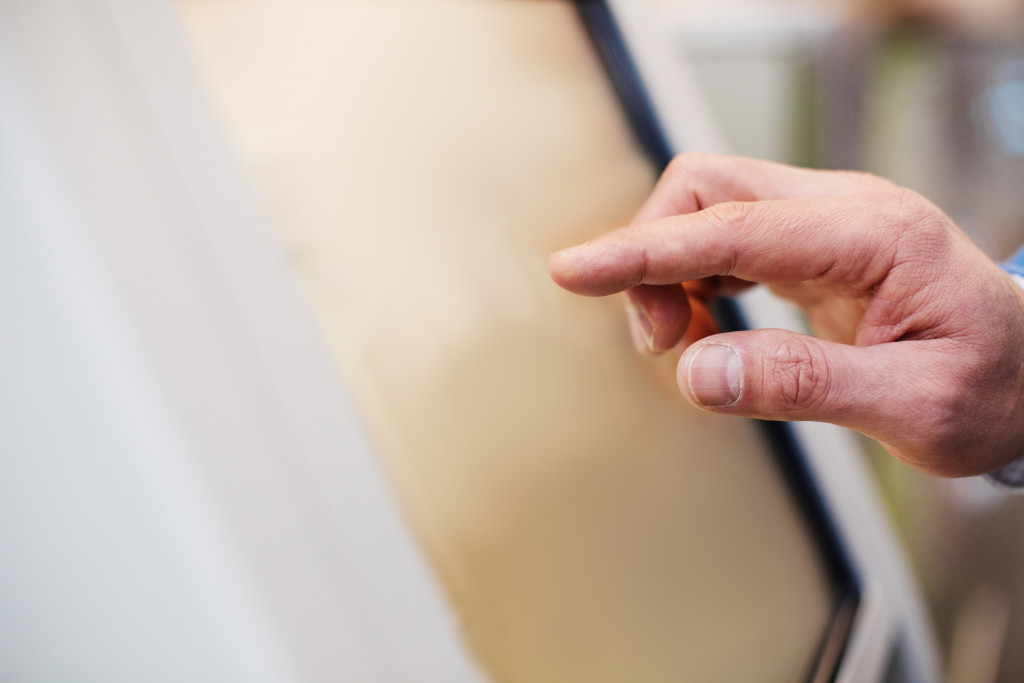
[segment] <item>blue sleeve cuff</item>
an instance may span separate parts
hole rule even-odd
[[[1012,274],[1024,277],[1024,248],[1021,248],[1013,257],[1004,263],[1000,264],[1003,269]]]
[[[999,469],[984,475],[983,476],[989,483],[1000,489],[1011,492],[1020,494],[1024,494],[1024,456],[1015,460]]]

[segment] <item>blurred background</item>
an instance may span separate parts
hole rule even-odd
[[[677,48],[693,63],[735,153],[824,168],[851,168],[877,173],[924,194],[943,208],[992,258],[1005,259],[1024,241],[1024,2],[1008,0],[658,0]],[[1024,497],[1003,496],[977,480],[938,480],[918,473],[887,456],[876,444],[865,442],[889,508],[926,593],[946,655],[950,681],[1024,681],[1024,550],[1020,542],[1024,521]]]
[[[34,3],[0,0],[0,95],[0,125],[0,187],[0,274],[4,279],[0,429],[7,452],[0,462],[0,679],[109,681],[112,662],[122,679],[187,680],[241,662],[252,670],[235,680],[339,680],[338,665],[422,668],[438,648],[413,626],[430,622],[462,662],[431,580],[438,579],[477,662],[498,680],[804,680],[835,611],[835,594],[819,541],[754,429],[688,409],[675,389],[673,359],[643,360],[632,350],[619,301],[580,300],[554,288],[543,265],[548,253],[628,220],[655,180],[570,2],[406,1],[395,14],[380,1],[176,0],[177,19],[157,2]],[[1024,0],[645,0],[710,98],[711,113],[735,153],[811,166],[869,170],[919,191],[944,208],[995,259],[1007,257],[1024,238]],[[950,683],[1024,681],[1024,555],[1019,540],[1024,498],[1003,495],[979,480],[939,480],[915,473],[865,439],[862,444],[930,606]],[[376,472],[377,454],[436,575],[426,573]],[[179,19],[207,92],[196,89],[176,44]],[[286,286],[294,275],[312,319]],[[857,507],[867,530],[874,510]]]

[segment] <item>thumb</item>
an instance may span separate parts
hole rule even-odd
[[[767,329],[710,336],[689,347],[681,357],[676,377],[683,395],[699,407],[717,413],[773,420],[811,420],[828,422],[854,429],[879,441],[892,455],[923,471],[942,476],[966,476],[989,472],[1007,463],[1007,452],[1019,455],[1020,440],[998,427],[1014,421],[1014,402],[1004,400],[1004,389],[985,389],[1006,367],[991,364],[984,353],[970,352],[950,340],[906,340],[861,347],[830,342],[782,330]]]
[[[856,347],[820,340],[810,336],[777,329],[767,329],[713,335],[689,347],[680,360],[677,373],[679,388],[688,399],[699,407],[716,412],[773,420],[812,420],[832,422],[863,429],[888,408],[892,379],[885,347]]]

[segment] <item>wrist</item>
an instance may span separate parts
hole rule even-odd
[[[998,488],[1017,493],[1024,493],[1024,453],[1021,456],[1000,468],[983,476],[990,482]],[[1024,296],[1024,248],[1011,260],[1000,265],[1009,275]]]

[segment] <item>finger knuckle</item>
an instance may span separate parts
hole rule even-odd
[[[927,200],[917,193],[907,188],[896,186],[885,191],[884,196],[888,200],[888,204],[892,209],[892,213],[897,216],[918,218],[925,215],[929,208]]]
[[[936,206],[919,194],[907,188],[894,186],[879,193],[877,199],[881,207],[881,214],[884,226],[899,233],[905,234],[914,232],[923,233],[940,232],[944,234],[947,230],[947,222],[943,213]]]
[[[949,265],[947,259],[957,248],[958,241],[954,224],[940,209],[923,197],[909,190],[900,190],[899,203],[895,202],[888,222],[897,226],[893,232],[892,243],[893,267],[898,266],[923,278],[925,273],[935,273]],[[921,283],[922,290],[941,286],[942,280],[933,275]]]
[[[677,155],[669,162],[662,175],[666,179],[673,185],[679,187],[689,187],[701,183],[710,162],[707,154],[690,152]]]
[[[768,390],[765,397],[768,408],[774,412],[811,411],[820,409],[826,402],[831,390],[832,378],[828,363],[815,347],[804,340],[789,340],[777,348],[774,353],[768,356],[764,370],[765,385]]]
[[[738,267],[741,255],[740,250],[734,236],[739,233],[739,228],[755,220],[756,205],[751,202],[732,201],[716,204],[702,211],[700,215],[706,226],[715,238],[716,259],[720,266],[717,275],[732,275]]]
[[[695,152],[686,152],[677,155],[671,159],[667,167],[666,171],[671,173],[686,172],[698,169],[707,163],[709,155],[705,153]]]
[[[703,218],[712,229],[725,231],[734,230],[736,226],[749,220],[755,210],[756,205],[752,202],[732,201],[715,204],[705,209],[701,213]]]

